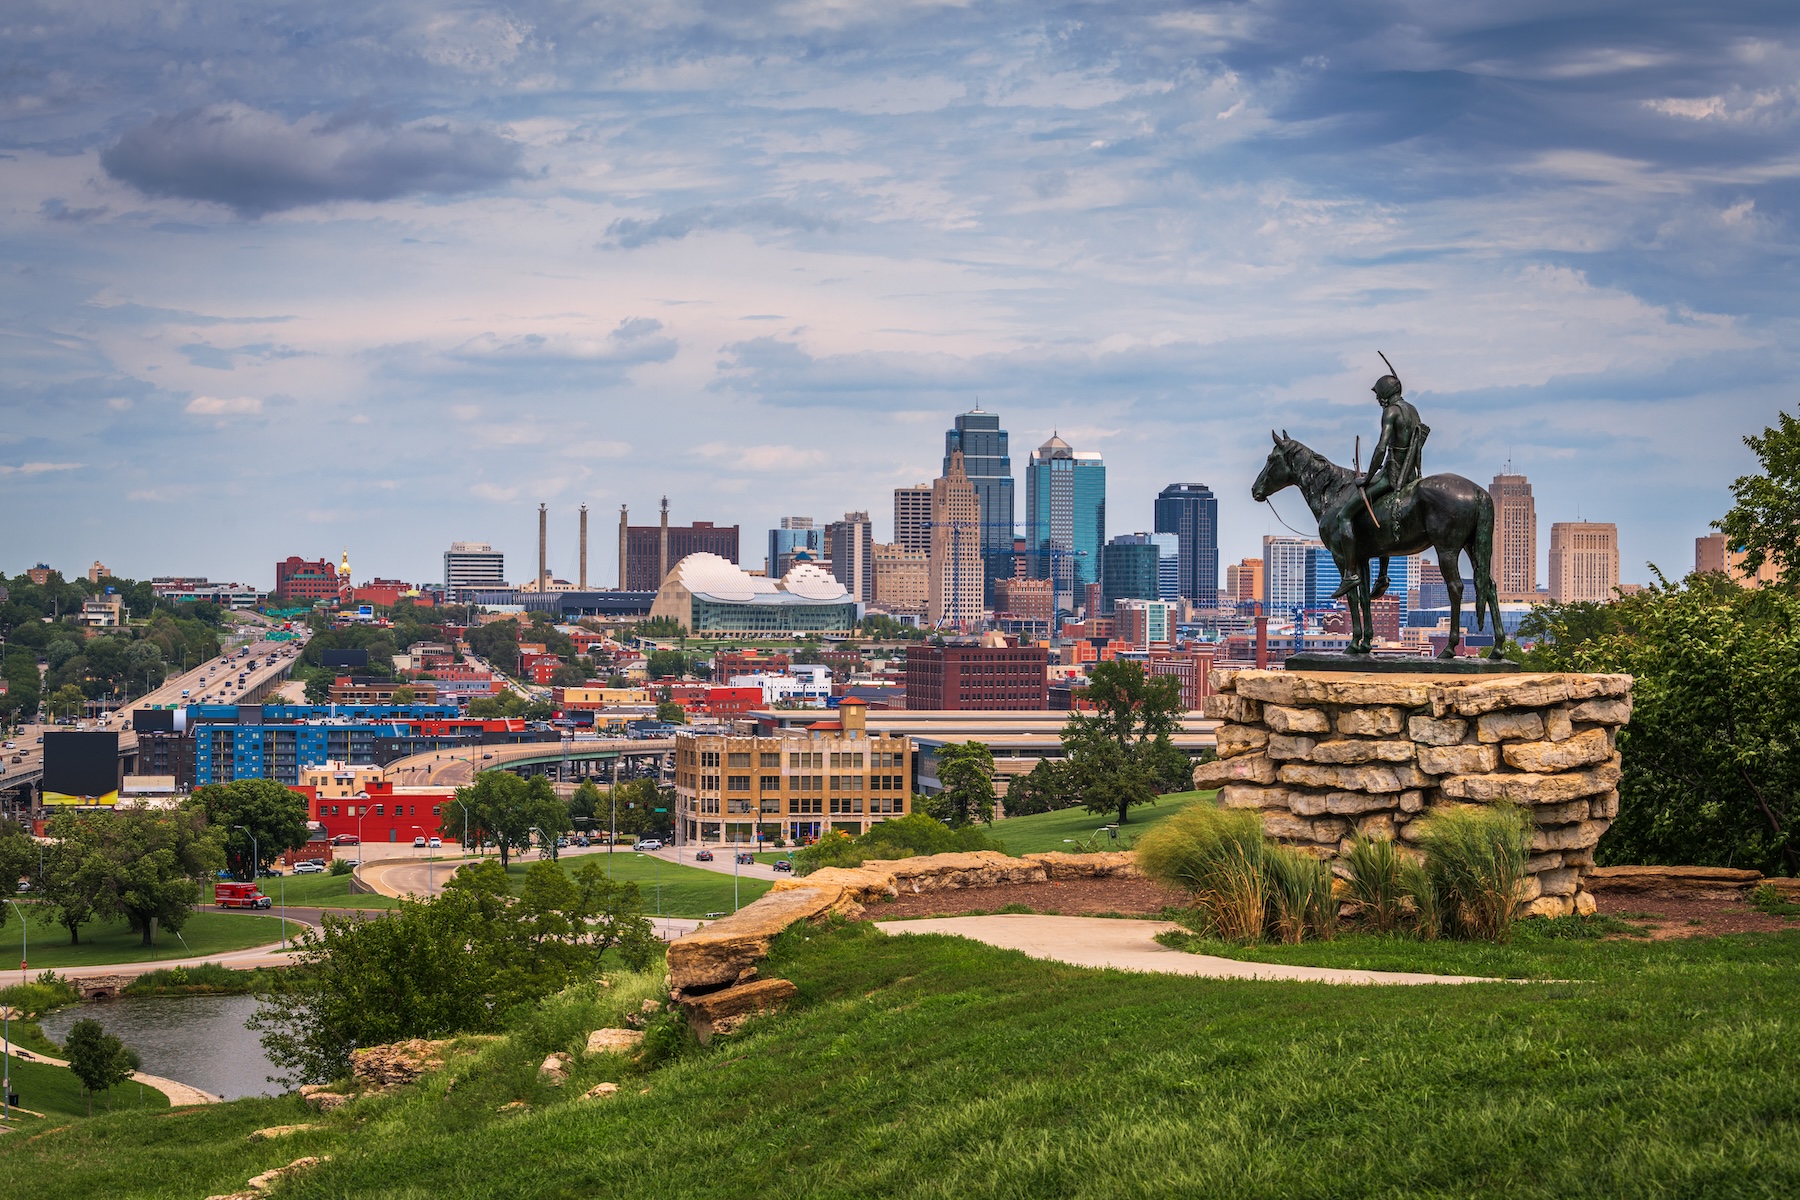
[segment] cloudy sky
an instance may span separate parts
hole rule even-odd
[[[1109,461],[1109,533],[1148,528],[1152,496],[1166,482],[1203,481],[1220,493],[1224,557],[1248,555],[1279,525],[1247,496],[1275,425],[1343,460],[1378,432],[1370,388],[1386,350],[1433,429],[1426,467],[1486,481],[1508,460],[1536,486],[1542,555],[1554,519],[1618,521],[1627,580],[1692,565],[1692,539],[1729,505],[1728,482],[1754,464],[1739,439],[1793,405],[1800,16],[1790,3],[1501,2],[973,4],[848,0],[512,4],[13,0],[0,13],[0,571],[44,560],[75,572],[97,557],[123,575],[191,573],[270,586],[275,558],[350,555],[357,574],[436,579],[450,539],[491,540],[529,577],[538,502],[551,505],[551,566],[574,577],[576,506],[593,510],[592,579],[615,581],[618,505],[647,523],[666,492],[676,519],[740,523],[753,565],[776,517],[869,509],[887,536],[893,487],[936,475],[949,417],[980,402],[1011,430],[1015,469],[1052,430]]]

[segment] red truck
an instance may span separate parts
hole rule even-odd
[[[220,882],[215,885],[215,900],[220,907],[229,908],[253,908],[266,909],[272,907],[271,897],[261,894],[255,883]]]

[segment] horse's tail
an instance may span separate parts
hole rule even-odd
[[[1497,588],[1493,575],[1493,549],[1495,525],[1495,512],[1493,499],[1485,489],[1481,489],[1470,554],[1475,593],[1474,608],[1477,630],[1482,630],[1484,609],[1494,622],[1494,644],[1496,652],[1504,640],[1504,632],[1499,605]]]

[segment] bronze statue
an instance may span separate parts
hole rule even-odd
[[[1383,409],[1382,431],[1365,473],[1343,468],[1282,433],[1270,432],[1275,446],[1251,490],[1259,503],[1288,486],[1298,486],[1319,523],[1320,537],[1340,572],[1342,585],[1336,594],[1346,599],[1352,625],[1347,654],[1368,656],[1373,642],[1370,602],[1387,591],[1389,558],[1434,548],[1451,604],[1450,641],[1439,658],[1454,658],[1461,639],[1460,618],[1463,583],[1458,560],[1466,552],[1472,568],[1477,629],[1491,615],[1496,643],[1488,657],[1497,659],[1505,637],[1491,568],[1494,521],[1493,500],[1484,488],[1460,476],[1445,473],[1422,478],[1422,449],[1430,431],[1404,396],[1402,384],[1389,363],[1389,371],[1372,388]],[[1370,558],[1380,559],[1380,578],[1371,586],[1367,583]]]

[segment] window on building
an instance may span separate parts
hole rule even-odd
[[[749,814],[752,810],[751,802],[746,799],[732,799],[727,802],[727,812],[731,814]]]
[[[746,792],[750,790],[750,775],[729,775],[727,779],[727,791]]]
[[[718,767],[720,764],[720,756],[718,751],[704,751],[700,754],[702,767]]]
[[[822,799],[817,796],[809,797],[794,797],[789,800],[789,814],[814,815],[822,813]]]
[[[765,792],[779,791],[781,784],[781,776],[771,775],[762,775],[759,780],[759,789]]]
[[[750,752],[730,752],[728,756],[728,766],[735,768],[747,768],[751,765],[750,761],[751,757]]]
[[[383,805],[378,804],[374,806],[375,808],[375,815],[379,816],[383,815]]]
[[[720,800],[716,797],[701,797],[699,804],[699,809],[702,813],[717,814],[720,812]]]
[[[760,813],[765,814],[780,815],[780,798],[764,796],[760,803]]]
[[[759,767],[766,769],[781,767],[781,752],[761,752]]]

